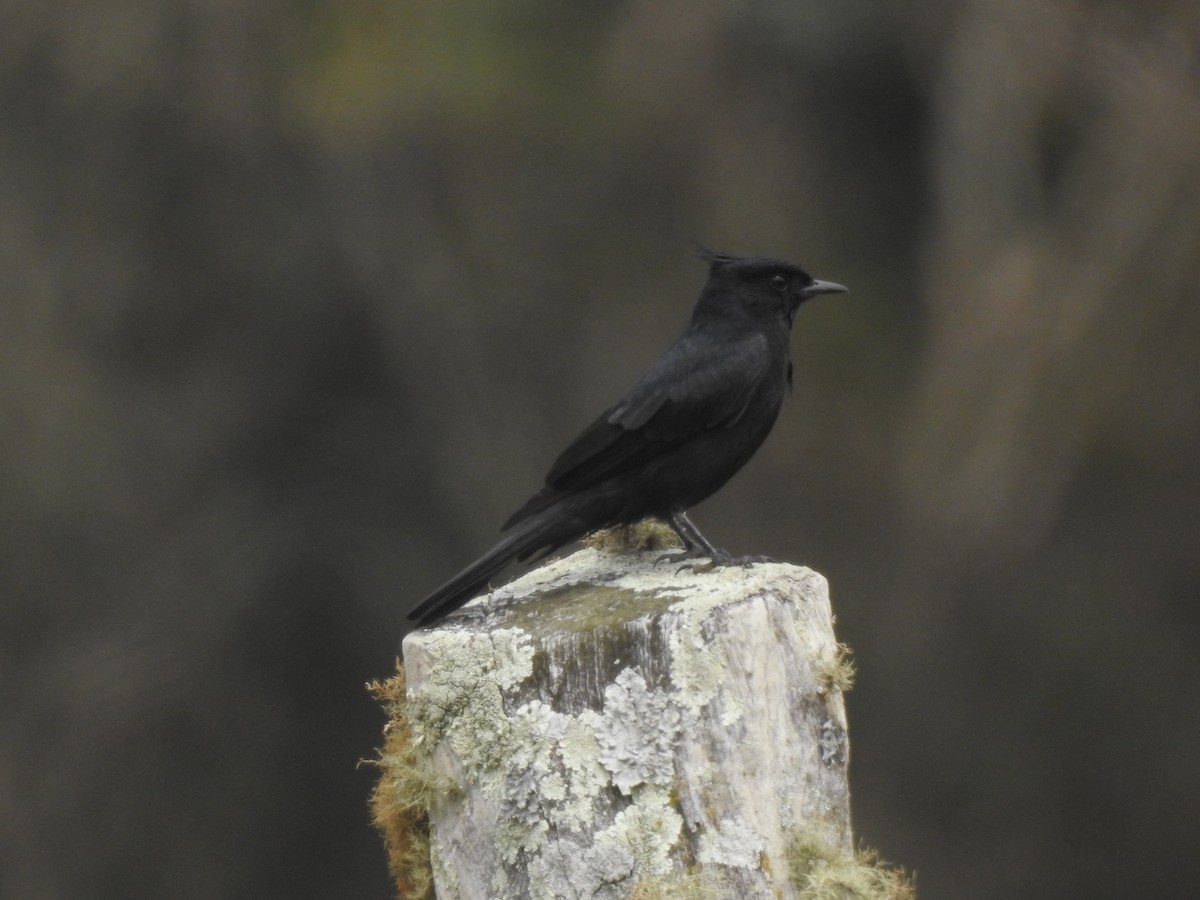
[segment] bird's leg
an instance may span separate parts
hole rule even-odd
[[[691,568],[697,571],[706,571],[716,566],[727,564],[732,559],[728,553],[713,546],[682,511],[671,513],[670,524],[686,548],[680,552],[663,554],[656,559],[655,565],[663,561],[674,563],[704,557],[710,558],[711,563],[702,567],[687,565],[681,568]]]

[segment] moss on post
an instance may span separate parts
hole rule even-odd
[[[371,797],[372,821],[383,837],[388,856],[389,869],[397,888],[398,896],[407,900],[431,900],[434,896],[432,870],[430,863],[429,810],[435,790],[444,790],[450,786],[436,784],[426,758],[414,747],[406,694],[406,676],[402,662],[397,659],[396,674],[387,680],[368,684],[368,689],[384,706],[389,720],[384,729],[385,741],[378,760],[372,761],[380,770],[380,776]]]

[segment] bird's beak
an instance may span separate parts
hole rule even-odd
[[[800,295],[803,300],[817,295],[847,292],[848,288],[840,284],[827,281],[818,280],[814,280],[811,284],[801,289]]]

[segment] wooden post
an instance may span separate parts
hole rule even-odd
[[[587,548],[536,570],[488,595],[436,627],[410,633],[402,645],[408,688],[402,716],[407,737],[428,790],[429,847],[436,895],[440,900],[486,898],[798,897],[829,860],[853,860],[849,812],[847,727],[842,692],[853,672],[834,636],[826,581],[812,570],[774,563],[695,571]]]

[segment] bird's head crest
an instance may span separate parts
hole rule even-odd
[[[736,255],[711,250],[698,243],[696,245],[696,253],[699,258],[707,263],[714,268],[736,262],[744,258]]]

